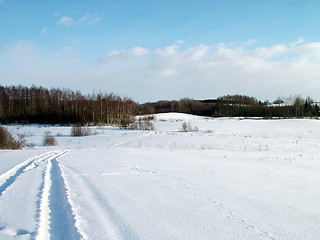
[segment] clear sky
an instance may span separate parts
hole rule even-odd
[[[299,94],[320,100],[320,13],[320,1],[312,0],[196,0],[164,0],[160,1],[134,0],[101,1],[93,0],[43,1],[27,0],[0,0],[0,85],[17,85],[68,88],[86,93],[99,92],[111,92],[130,97],[139,102],[176,99],[186,97],[200,99],[213,98],[228,94],[243,94],[256,97],[261,100],[268,99],[272,101],[278,97]]]

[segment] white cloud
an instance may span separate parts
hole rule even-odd
[[[163,49],[158,49],[157,48],[156,53],[163,56],[167,56],[174,55],[176,53],[178,53],[178,49],[181,47],[179,45],[173,44],[175,45],[168,46]]]
[[[82,23],[86,22],[92,24],[90,23],[95,23],[100,21],[102,18],[100,16],[99,17],[97,13],[93,13],[95,14],[87,14],[83,16],[76,22],[81,23]]]
[[[105,56],[105,57],[107,61],[107,58],[111,57],[116,56],[121,53],[118,51],[113,51],[109,53]]]
[[[269,47],[255,48],[253,54],[255,54],[263,58],[270,58],[278,56],[285,54],[288,50],[287,46],[283,45],[276,45]]]
[[[74,24],[74,19],[66,16],[62,16],[57,22],[57,24],[68,26],[70,26]]]
[[[87,14],[81,17],[80,19],[76,20],[70,17],[64,16],[61,17],[57,22],[57,24],[59,24],[67,26],[75,25],[80,24],[87,23],[92,24],[101,21],[102,18],[95,13],[96,14]]]
[[[87,92],[96,89],[123,94],[142,102],[163,99],[178,99],[184,97],[196,98],[200,99],[217,97],[227,94],[244,94],[256,97],[262,100],[266,99],[273,100],[280,96],[299,94],[320,100],[319,90],[320,86],[320,42],[301,42],[297,44],[277,44],[269,46],[263,46],[252,49],[245,44],[239,47],[221,43],[217,45],[200,45],[184,49],[180,49],[178,44],[156,49],[147,49],[139,46],[128,50],[120,50],[107,53],[102,57],[102,61],[95,63],[82,59],[78,51],[70,46],[60,48],[54,56],[44,55],[41,50],[34,47],[32,43],[26,42],[19,42],[8,48],[4,53],[0,53],[0,79],[8,79],[1,84],[26,84],[27,79],[32,83],[46,86],[67,87]]]
[[[320,86],[318,80],[320,76],[320,42],[305,43],[300,40],[298,44],[293,44],[284,45],[278,44],[266,47],[261,47],[253,49],[247,48],[247,43],[240,47],[230,46],[222,43],[214,46],[200,45],[182,50],[175,44],[164,48],[152,50],[144,49],[147,54],[138,56],[132,54],[133,50],[123,50],[111,53],[107,56],[116,58],[117,68],[113,69],[115,62],[105,61],[105,67],[99,70],[121,81],[125,79],[131,79],[125,84],[135,83],[136,88],[128,90],[133,94],[125,93],[139,100],[177,99],[182,97],[205,98],[212,98],[227,94],[246,94],[263,100],[267,98],[271,100],[280,95],[301,94],[305,96],[309,95],[315,98],[320,98],[317,90]]]
[[[149,53],[149,50],[145,49],[141,47],[136,47],[131,50],[131,51],[133,55],[138,56],[143,56]]]
[[[176,39],[175,44],[184,44],[186,42],[183,40],[177,40]]]
[[[185,51],[185,54],[188,55],[188,58],[193,61],[199,61],[205,57],[206,57],[209,52],[209,51],[211,47],[206,45],[199,45],[199,46],[187,49],[187,51]]]
[[[150,51],[144,48],[140,47],[135,47],[131,50],[129,50],[113,51],[111,52],[102,57],[102,61],[106,63],[109,62],[119,62],[121,63],[129,61],[133,59],[135,60],[140,57],[147,55]]]

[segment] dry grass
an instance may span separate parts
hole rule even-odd
[[[90,128],[84,126],[78,125],[74,125],[71,130],[71,136],[77,137],[80,136],[87,136],[92,135],[92,130],[91,132]]]
[[[56,139],[52,136],[48,135],[46,135],[43,141],[43,145],[46,146],[53,146],[57,145]]]
[[[190,122],[186,123],[188,122],[183,122],[181,127],[180,130],[182,132],[190,132],[199,131],[199,128],[197,127],[192,127],[191,123]]]
[[[14,139],[9,131],[5,128],[1,126],[0,127],[0,149],[21,149],[22,147],[22,142]]]

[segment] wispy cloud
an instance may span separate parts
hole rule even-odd
[[[291,45],[291,46],[295,46],[301,44],[305,41],[303,37],[299,36],[297,40],[298,41],[293,42]]]
[[[104,63],[108,63],[123,62],[133,60],[137,60],[137,59],[142,57],[148,55],[150,51],[144,48],[140,47],[134,47],[133,49],[129,50],[112,51],[101,58]]]
[[[41,32],[43,33],[41,34],[46,34],[48,30],[48,28],[46,27],[44,28],[43,28]]]
[[[57,22],[57,24],[61,25],[70,26],[74,24],[75,22],[73,18],[65,16],[62,16]]]
[[[255,43],[256,43],[257,40],[255,39],[251,39],[247,41],[247,43],[246,41],[244,45],[247,46],[251,45]]]
[[[102,19],[97,13],[93,14],[87,14],[80,18],[78,22],[80,23],[83,22],[93,23],[98,22]]]
[[[98,22],[102,20],[102,18],[98,16],[95,17],[88,22],[90,23],[94,23]]]
[[[79,24],[88,23],[90,24],[95,23],[101,21],[102,18],[97,14],[96,13],[94,14],[87,14],[81,17],[80,19],[76,20],[73,18],[66,16],[62,16],[57,22],[57,24],[59,24],[67,26],[75,25]]]
[[[85,15],[79,19],[79,22],[84,22],[90,19],[91,18],[90,14],[87,14]]]
[[[183,40],[177,40],[176,39],[175,44],[184,44],[186,42]]]

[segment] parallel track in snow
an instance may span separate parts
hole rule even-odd
[[[44,161],[48,159],[57,155],[60,151],[51,151],[46,153],[45,153],[32,158],[30,158],[19,164],[18,164],[6,172],[1,175],[0,176],[0,197],[1,197],[3,193],[7,190],[7,188],[11,186],[22,173],[29,167],[30,167],[37,162]]]
[[[38,178],[39,174],[31,174],[24,175],[26,172],[35,171],[38,166],[42,166],[42,175],[40,187],[36,196],[35,195],[36,202],[35,223],[35,228],[33,232],[24,231],[24,234],[29,234],[31,240],[56,240],[60,239],[77,240],[84,239],[77,229],[76,224],[75,215],[69,200],[67,190],[61,171],[60,165],[57,159],[68,152],[67,150],[55,150],[30,158],[15,166],[0,176],[0,202],[5,196],[8,197],[16,192],[9,191],[10,188],[15,189],[21,184],[21,180],[28,176],[28,178]],[[7,232],[10,236],[15,235],[20,235],[18,230],[17,234],[14,230],[9,227],[11,226],[0,227],[0,231],[5,231],[1,234]],[[20,208],[20,206],[11,205],[14,208]]]
[[[83,238],[75,225],[76,220],[69,200],[65,183],[61,173],[60,163],[56,159],[68,151],[63,151],[48,159],[47,166],[44,175],[44,181],[39,195],[40,197],[39,214],[37,234],[35,238],[36,240],[55,239],[59,239],[78,240]]]

